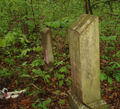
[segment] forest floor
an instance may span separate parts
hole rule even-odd
[[[62,88],[58,85],[55,84],[59,81],[53,76],[54,77],[51,76],[49,80],[50,82],[48,83],[46,83],[44,79],[41,77],[35,77],[38,79],[34,80],[33,81],[32,74],[32,69],[29,67],[26,69],[31,77],[19,77],[19,73],[22,71],[19,71],[15,73],[14,74],[10,80],[11,81],[8,87],[8,90],[11,91],[17,90],[22,89],[20,90],[27,88],[25,87],[29,87],[28,91],[24,94],[20,95],[18,98],[14,99],[10,98],[11,99],[5,100],[5,99],[0,101],[0,108],[3,109],[48,109],[67,109],[68,105],[69,107],[68,97],[68,93],[67,91],[71,89],[71,86],[69,85],[63,84]],[[116,82],[114,78],[113,81],[112,85],[109,84],[107,80],[105,80],[102,82],[101,83],[101,96],[106,102],[109,108],[107,109],[120,109],[120,83]],[[55,47],[58,49],[54,49],[54,53],[62,54],[61,55],[61,57],[57,56],[57,61],[61,61],[65,59],[62,56],[63,53],[69,54],[69,49],[68,45],[67,38],[61,40],[61,37],[59,35],[55,35],[57,36],[53,38],[53,47]],[[30,62],[35,59],[37,53],[39,56],[39,53],[34,51],[32,51],[27,54],[30,57],[26,57],[20,60],[19,61],[23,62],[29,61]],[[42,102],[47,99],[51,98],[51,100],[49,104],[47,105],[46,103],[46,107],[48,108],[37,107],[38,105],[44,103]],[[110,60],[100,59],[100,63],[101,67],[108,66],[106,65],[110,62],[108,61]],[[59,69],[64,66],[65,66],[66,62],[70,64],[70,60],[69,58],[63,62],[63,64],[58,66],[53,72],[55,72],[55,70]],[[1,68],[6,68],[11,69],[11,65],[10,67],[5,61],[1,61]],[[67,73],[64,78],[72,77],[71,76],[71,71],[69,67],[67,67]],[[100,52],[102,52],[105,48],[106,44],[105,43],[101,43],[100,46]],[[19,67],[22,69],[23,69],[20,62],[16,59],[15,62],[15,66]],[[19,48],[20,50],[21,46],[19,43],[14,45],[18,50]],[[1,50],[1,55],[3,55],[2,59],[4,59],[7,57]],[[11,48],[10,50],[12,54],[14,57],[14,53],[13,50]],[[42,100],[38,100],[38,98],[44,98],[44,100],[43,101]],[[117,48],[120,46],[116,45],[116,49]],[[41,58],[43,59],[43,57],[41,54]],[[62,102],[59,102],[63,100],[66,100]],[[56,92],[56,90],[58,91],[59,89],[59,92]],[[3,48],[1,49],[6,49],[4,48]],[[41,88],[38,87],[41,86]],[[13,69],[15,68],[14,66]]]

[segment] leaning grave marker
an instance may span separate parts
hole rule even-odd
[[[68,32],[69,43],[70,53],[71,68],[72,84],[72,88],[69,92],[68,90],[69,95],[69,97],[68,95],[70,105],[72,109],[89,109],[87,106],[91,107],[93,109],[105,109],[105,105],[106,103],[105,101],[101,99],[100,92],[100,81],[99,77],[100,73],[100,64],[99,37],[99,20],[97,16],[82,14],[78,19],[70,28]],[[83,105],[82,103],[86,104],[88,106]]]
[[[52,66],[53,68],[54,62],[53,48],[52,43],[52,36],[51,29],[46,27],[44,28],[43,28],[41,32],[42,38],[43,52],[45,65],[44,63],[44,69],[47,70],[49,70]]]

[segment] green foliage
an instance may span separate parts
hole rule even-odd
[[[32,51],[28,48],[27,49],[22,51],[21,55],[25,56],[27,53],[28,52]]]
[[[4,69],[0,70],[0,76],[6,77],[10,77],[9,78],[13,75],[12,70],[10,71],[6,68],[2,68]]]
[[[60,22],[60,20],[52,22],[46,22],[46,25],[52,28],[55,28],[64,27],[62,28],[67,27],[69,28],[76,19],[70,19],[67,17],[63,18],[62,18]]]
[[[67,68],[68,67],[64,66],[60,68],[59,71],[59,72],[63,73],[63,72],[67,74],[68,73]]]
[[[62,105],[65,104],[65,99],[61,100],[58,102],[58,103]]]
[[[115,69],[116,68],[120,68],[120,64],[117,62],[110,62],[109,65],[113,65],[112,64],[114,65],[110,68],[111,71]]]
[[[120,83],[120,71],[119,70],[117,71],[114,70],[120,68],[120,64],[117,62],[110,62],[109,65],[113,65],[109,68],[107,67],[109,70],[107,74],[107,76],[104,72],[103,70],[99,77],[101,81],[103,81],[107,79],[108,79],[108,81],[111,85],[112,83],[112,78],[108,75],[111,74],[113,72],[115,72],[111,75],[113,75],[113,78],[114,76],[118,83],[119,81]]]
[[[109,103],[108,105],[105,105],[106,109],[109,109],[109,105],[110,107]]]
[[[59,86],[61,87],[64,83],[64,81],[62,80],[60,81],[59,82]]]
[[[33,51],[34,51],[38,52],[43,50],[44,49],[40,46],[36,46],[38,47],[33,47]]]
[[[42,71],[39,69],[33,69],[32,71],[38,75],[44,78],[46,82],[47,80],[48,84],[49,82],[50,75],[45,73],[48,73],[46,71]]]
[[[5,60],[9,66],[14,65],[14,59],[5,58],[4,62]]]
[[[28,74],[24,74],[19,77],[30,77],[30,75]]]
[[[108,60],[108,56],[102,55],[101,58]]]
[[[58,93],[61,91],[59,90],[54,91],[57,93]]]
[[[99,37],[103,40],[101,41],[106,41],[107,39],[107,43],[110,43],[110,40],[116,41],[117,36],[110,36],[108,37],[104,36]]]
[[[46,25],[52,28],[59,28],[60,26],[60,22],[58,21],[54,22],[49,22],[45,23],[48,24]]]
[[[26,43],[30,43],[27,39],[25,35],[15,32],[8,32],[5,36],[5,38],[3,39],[0,38],[0,47],[4,47],[13,45],[19,42],[19,41],[24,45],[26,45]]]
[[[108,81],[112,86],[112,78],[110,77],[108,77]]]
[[[69,77],[65,80],[67,85],[70,86],[71,86],[71,79],[72,81],[71,77]]]
[[[99,77],[101,81],[103,81],[107,79],[108,79],[108,81],[112,86],[112,78],[108,76],[104,73],[101,73]]]
[[[30,43],[27,39],[25,35],[21,34],[22,36],[23,37],[19,37],[20,41],[23,45],[26,45],[26,43]]]
[[[33,109],[37,109],[41,107],[43,109],[48,109],[46,106],[50,103],[51,99],[50,98],[46,100],[41,103],[39,103],[36,107],[36,103],[33,103],[32,106],[33,107],[35,108]]]
[[[0,39],[0,44],[1,42],[0,47],[10,46],[9,45],[11,44],[9,43],[15,44],[16,43],[15,40],[15,36],[18,34],[15,32],[8,32],[8,34],[4,36],[6,37],[4,39]]]
[[[41,58],[37,58],[30,64],[32,67],[42,65],[44,64]]]
[[[103,81],[107,79],[107,75],[103,72],[102,72],[99,77],[101,81]]]
[[[112,55],[112,57],[116,57],[119,58],[120,56],[120,51],[116,51],[118,52],[114,55]]]

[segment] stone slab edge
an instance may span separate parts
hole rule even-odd
[[[84,105],[75,98],[70,89],[68,92],[69,105],[70,103],[71,108],[69,109],[90,109]],[[102,99],[93,103],[87,104],[85,105],[87,105],[93,109],[106,109],[105,105],[108,104],[103,100]]]

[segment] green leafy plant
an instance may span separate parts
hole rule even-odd
[[[68,67],[64,66],[60,68],[59,71],[59,72],[64,73],[68,74],[66,73],[68,73],[67,68]]]
[[[9,78],[13,75],[13,71],[10,71],[6,68],[2,68],[4,69],[0,70],[0,76],[6,77],[10,77]]]
[[[107,76],[104,72],[103,70],[99,77],[101,81],[103,81],[107,79]]]
[[[112,64],[114,65],[110,68],[111,71],[116,68],[120,68],[120,64],[117,62],[110,62],[109,65],[113,65]]]
[[[27,53],[28,52],[32,51],[28,48],[24,50],[23,50],[21,54],[21,55],[25,56]]]
[[[61,100],[58,102],[58,103],[62,105],[65,104],[65,99]]]
[[[48,73],[46,71],[42,71],[39,69],[33,69],[32,71],[38,75],[42,77],[44,77],[42,78],[46,81],[45,82],[47,81],[49,84],[49,81],[50,75],[45,73]]]
[[[112,55],[112,57],[115,57],[119,58],[120,56],[120,51],[117,51],[115,55]]]
[[[102,55],[101,54],[101,58],[108,60],[108,56]]]
[[[68,86],[69,84],[71,87],[71,77],[69,77],[66,79],[65,80]]]
[[[32,106],[36,109],[41,107],[43,109],[48,109],[47,106],[50,102],[52,100],[50,98],[46,100],[41,103],[39,103],[36,107],[36,103],[33,103]]]
[[[60,21],[57,21],[53,22],[48,22],[46,23],[49,27],[54,28],[59,28],[60,26]]]
[[[40,46],[36,46],[38,47],[33,47],[33,51],[34,51],[38,52],[43,50],[44,49]]]
[[[15,44],[16,43],[15,38],[15,37],[17,33],[15,32],[8,32],[8,34],[6,34],[4,39],[0,39],[0,47],[5,47],[10,45],[10,43]]]
[[[41,58],[37,58],[30,64],[32,67],[42,65],[44,64]]]
[[[5,60],[9,66],[14,65],[14,59],[5,58],[4,62]]]
[[[20,36],[22,37],[19,37],[20,41],[23,45],[26,45],[26,43],[30,43],[27,39],[25,35],[21,34]]]

